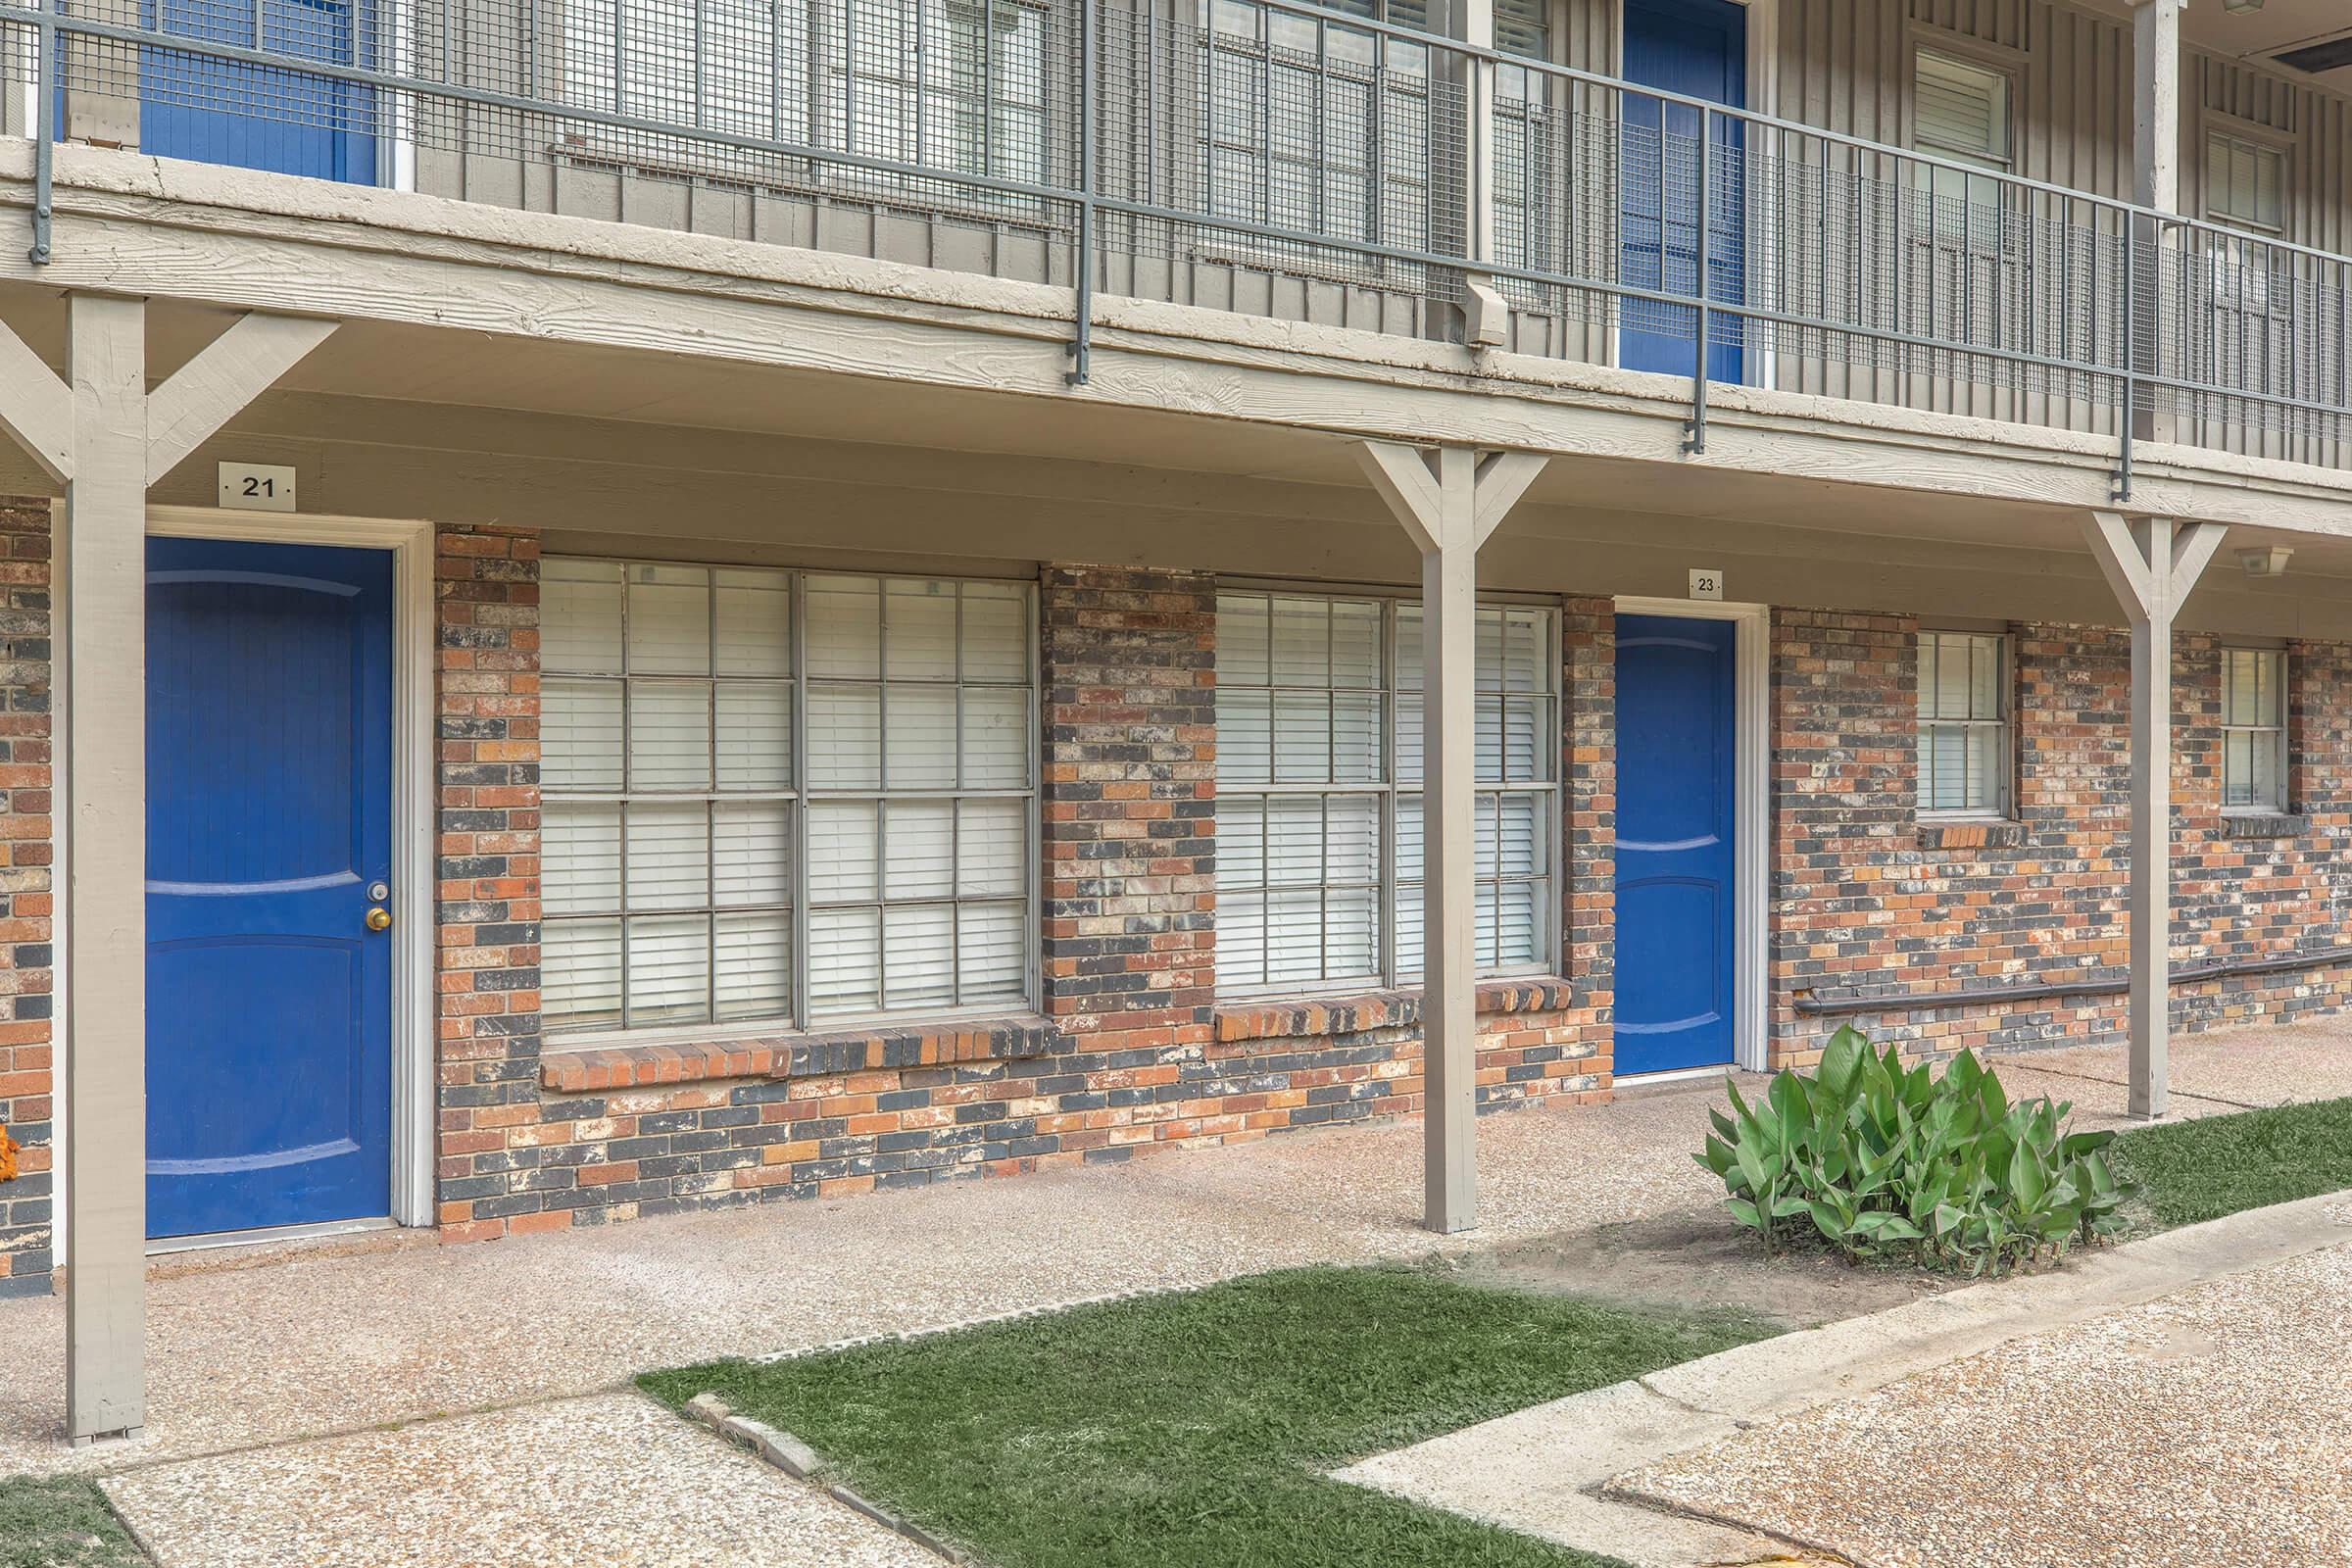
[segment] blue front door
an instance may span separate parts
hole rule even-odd
[[[1617,732],[1615,1070],[1622,1075],[1730,1063],[1734,1058],[1735,936],[1736,681],[1735,625],[1726,621],[1625,614],[1617,619]]]
[[[374,183],[377,177],[372,90],[303,72],[149,47],[141,55],[141,151],[154,155],[352,182]],[[226,6],[212,0],[145,0],[146,24],[156,30],[285,57],[350,67],[370,65],[358,0],[257,0]]]
[[[382,551],[156,538],[148,546],[148,1234],[163,1237],[378,1216],[389,1212],[392,938],[366,923],[391,878],[391,561]]]
[[[1699,297],[1702,170],[1712,169],[1705,205],[1707,299],[1734,304],[1743,301],[1743,124],[1735,119],[1630,91],[1622,96],[1621,211],[1621,278],[1626,284],[1685,298]],[[1623,74],[1630,82],[1736,108],[1743,106],[1746,72],[1745,8],[1726,0],[1624,0]],[[1619,362],[1628,368],[1692,375],[1697,313],[1690,307],[1628,299],[1623,308]],[[1709,328],[1708,377],[1736,383],[1742,378],[1741,329],[1738,318],[1717,315]]]

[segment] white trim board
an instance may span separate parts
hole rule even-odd
[[[1770,689],[1769,657],[1770,606],[1619,595],[1614,601],[1615,612],[1736,622],[1736,735],[1735,828],[1738,838],[1735,859],[1735,1064],[1743,1070],[1765,1070],[1769,1053],[1769,994]]]
[[[393,1039],[391,1219],[406,1226],[434,1224],[435,1049],[434,914],[436,909],[433,613],[434,525],[428,521],[256,513],[212,508],[156,506],[149,509],[149,535],[384,549],[393,553],[394,675],[392,765],[393,898],[398,945],[393,983]],[[177,1239],[172,1250],[199,1244]]]

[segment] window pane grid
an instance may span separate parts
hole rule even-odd
[[[794,1025],[895,1010],[1028,1004],[1033,988],[1035,793],[1033,603],[1026,585],[557,560],[548,564],[546,687],[559,693],[544,730],[547,1005],[552,1030],[687,1025],[769,1019]]]
[[[1420,973],[1420,605],[1394,597],[1232,590],[1220,595],[1218,632],[1218,987],[1229,993],[1397,983]],[[1479,965],[1491,973],[1549,968],[1558,798],[1556,616],[1540,607],[1480,606],[1475,626],[1477,719]]]
[[[1998,634],[1922,630],[1918,643],[1918,810],[1928,813],[1996,814],[2006,810],[2009,777],[2005,660],[2007,640]]]
[[[2277,650],[2224,648],[2222,652],[2222,805],[2225,811],[2277,812],[2287,809],[2285,782],[2284,654]]]

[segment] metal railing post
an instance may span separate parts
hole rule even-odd
[[[1069,385],[1082,385],[1089,381],[1093,302],[1093,274],[1096,185],[1093,153],[1097,91],[1094,52],[1096,0],[1076,0],[1078,19],[1079,116],[1076,140],[1078,218],[1073,247],[1076,307],[1073,337],[1069,350],[1072,363],[1064,377]]]
[[[1695,258],[1696,264],[1696,303],[1692,411],[1684,445],[1685,455],[1696,455],[1705,452],[1708,409],[1708,359],[1711,319],[1710,304],[1710,209],[1712,110],[1702,108],[1699,112],[1701,131],[1698,147]],[[1665,150],[1665,115],[1661,113],[1661,158]]]
[[[48,264],[53,254],[54,161],[58,39],[54,18],[54,0],[32,0],[39,14],[35,26],[36,62],[34,74],[32,114],[34,172],[31,241],[27,259],[36,266]]]
[[[2138,216],[2127,215],[2123,229],[2125,246],[2123,338],[2124,376],[2118,472],[2112,491],[2115,501],[2127,502],[2132,498],[2136,426],[2139,416],[2139,296],[2142,284],[2139,237],[2144,225]],[[2152,262],[2146,272],[2151,286],[2158,286]]]

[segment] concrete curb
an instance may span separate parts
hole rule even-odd
[[[713,1393],[706,1392],[688,1400],[678,1413],[751,1451],[772,1467],[812,1488],[923,1549],[955,1564],[968,1563],[968,1556],[909,1522],[868,1500],[846,1485],[822,1481],[823,1461],[814,1450],[792,1434],[736,1413]]]
[[[1735,1348],[1376,1456],[1335,1473],[1339,1479],[1650,1568],[1838,1560],[1813,1544],[1771,1538],[1735,1523],[1657,1503],[1618,1482],[1652,1464],[1758,1425],[1857,1396],[2022,1337],[2137,1305],[2208,1281],[2352,1243],[2352,1193],[2336,1193],[2233,1215],[2082,1256],[2062,1270],[1966,1287],[1880,1312]]]

